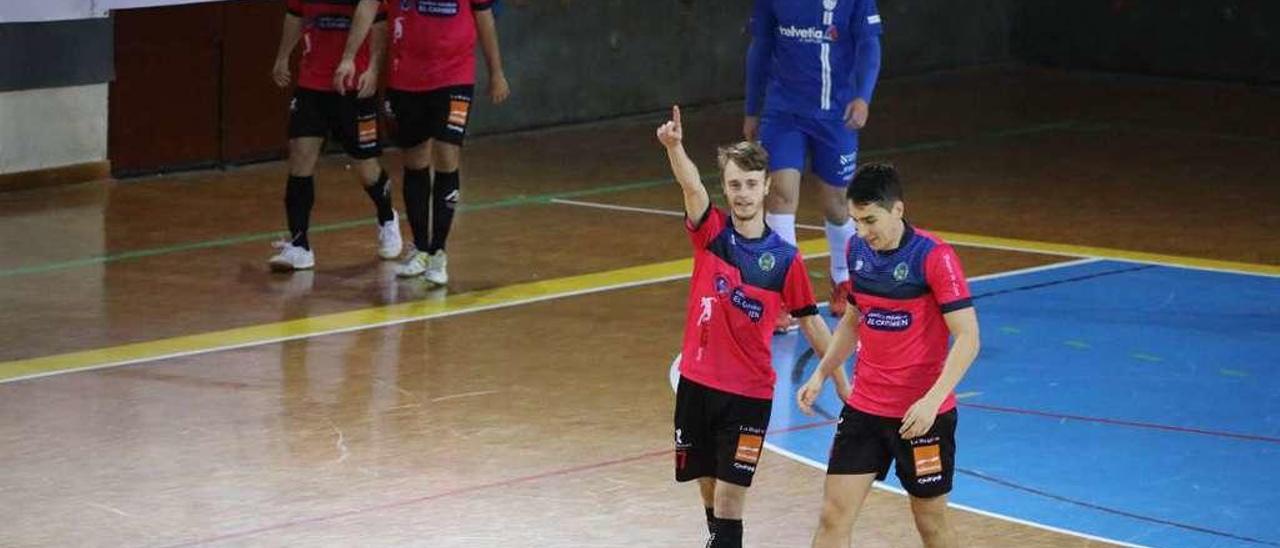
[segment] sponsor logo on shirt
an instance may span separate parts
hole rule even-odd
[[[733,305],[744,312],[753,323],[758,321],[762,318],[764,307],[760,301],[749,296],[740,288],[734,288],[730,300]]]
[[[869,327],[881,331],[888,331],[895,332],[904,331],[910,328],[912,321],[912,316],[910,312],[904,311],[887,310],[878,308],[873,308],[868,312],[864,318],[864,323]]]
[[[839,39],[838,32],[834,26],[830,26],[826,29],[815,27],[799,27],[794,25],[782,26],[780,25],[777,30],[779,35],[783,37],[807,43],[814,43],[833,42]]]
[[[882,23],[880,15],[876,14],[877,15],[872,15],[867,17],[867,23],[870,25],[878,24]]]
[[[703,325],[711,320],[713,312],[713,304],[716,298],[712,297],[700,297],[700,304],[701,310],[700,315],[697,321],[697,325]]]
[[[458,14],[459,10],[459,4],[457,0],[418,0],[417,5],[417,11],[422,14],[434,16],[453,16]]]

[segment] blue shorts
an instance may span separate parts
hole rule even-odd
[[[858,147],[858,133],[846,127],[843,120],[818,119],[782,112],[765,112],[761,119],[760,134],[761,143],[769,155],[769,172],[787,169],[804,171],[806,156],[811,160],[812,171],[827,184],[841,188],[848,186],[855,171]]]

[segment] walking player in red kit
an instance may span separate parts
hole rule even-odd
[[[767,155],[759,144],[744,142],[720,148],[719,161],[729,213],[712,206],[697,169],[683,148],[680,110],[674,106],[671,120],[657,129],[657,138],[665,146],[674,175],[683,192],[687,229],[694,248],[694,266],[689,295],[674,418],[677,482],[698,480],[711,536],[708,547],[741,547],[744,500],[760,458],[769,421],[776,375],[772,366],[771,345],[774,325],[785,303],[817,354],[825,353],[831,334],[818,313],[805,265],[798,249],[773,232],[764,222],[764,204],[769,185],[766,175]],[[837,372],[837,389],[842,397],[847,394],[847,380]]]
[[[955,547],[956,537],[947,519],[946,508],[955,468],[957,414],[954,391],[979,352],[979,326],[962,266],[953,248],[929,232],[914,227],[904,220],[903,190],[896,169],[886,164],[867,164],[857,170],[846,194],[850,214],[857,224],[857,237],[851,239],[846,253],[851,272],[848,307],[817,370],[796,395],[801,409],[809,414],[826,377],[841,366],[858,346],[853,387],[839,420],[828,463],[822,512],[813,547],[849,547],[855,519],[874,479],[884,479],[891,463],[908,495],[918,532],[927,548]]]
[[[471,110],[476,78],[473,52],[478,38],[489,72],[489,97],[496,104],[507,99],[510,90],[503,71],[491,0],[361,0],[343,59],[334,77],[341,81],[354,72],[354,58],[380,7],[385,3],[390,25],[391,39],[386,110],[396,122],[395,142],[405,153],[404,196],[415,246],[396,274],[403,277],[423,277],[435,285],[445,285],[448,281],[445,247],[460,198],[460,155]]]
[[[303,45],[296,90],[290,104],[289,139],[289,172],[285,200],[289,239],[277,244],[279,252],[268,261],[272,269],[286,271],[312,269],[316,260],[308,238],[310,213],[314,202],[314,169],[326,137],[333,135],[355,162],[356,169],[377,211],[378,255],[384,259],[395,259],[400,255],[402,243],[397,218],[391,204],[389,180],[380,162],[381,148],[378,138],[377,99],[378,68],[385,48],[385,32],[375,32],[371,40],[360,39],[352,50],[350,74],[358,83],[344,87],[334,87],[334,73],[343,55],[357,0],[288,0],[282,35],[273,70],[273,79],[281,88],[290,85],[289,57],[300,40]],[[382,11],[375,10],[370,19],[384,27]]]

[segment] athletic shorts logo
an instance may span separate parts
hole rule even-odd
[[[764,252],[758,259],[758,265],[760,269],[766,272],[772,271],[776,265],[776,257],[770,252]]]
[[[462,98],[452,97],[450,103],[450,107],[448,123],[457,126],[465,126],[467,122],[470,102]]]
[[[899,332],[904,331],[910,328],[912,321],[912,317],[910,312],[873,308],[864,316],[864,322],[868,327],[881,331]]]
[[[368,143],[376,141],[378,134],[376,117],[367,119],[359,120],[358,125],[358,140],[362,143]]]
[[[909,266],[904,262],[900,262],[895,268],[893,272],[893,276],[896,281],[902,281],[906,279],[909,273]]]
[[[739,435],[737,447],[735,454],[735,460],[741,462],[751,464],[757,464],[759,460],[763,443],[763,437],[758,435],[748,434],[743,433]]]
[[[913,454],[915,465],[915,473],[916,477],[938,474],[943,471],[939,445],[929,445],[913,447]]]

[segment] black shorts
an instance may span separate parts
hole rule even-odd
[[[674,421],[675,431],[675,472],[678,483],[705,477],[712,477],[740,486],[750,486],[762,453],[764,440],[770,417],[772,401],[742,396],[710,388],[681,377],[677,389]]]
[[[956,409],[938,415],[933,425],[925,435],[904,441],[898,433],[902,419],[884,417],[868,414],[846,405],[841,414],[828,463],[828,474],[861,474],[874,473],[879,480],[886,479],[890,463],[896,461],[895,471],[903,487],[910,495],[920,498],[931,498],[951,492],[954,473],[955,435],[958,416]]]
[[[402,148],[411,148],[432,139],[460,146],[464,143],[474,92],[474,85],[447,87],[424,92],[407,91],[387,89],[386,113],[395,126],[395,143]]]
[[[377,97],[358,98],[353,94],[345,95],[330,91],[319,91],[298,87],[290,103],[289,138],[310,137],[327,138],[331,136],[339,141],[347,155],[355,159],[366,159],[376,157],[382,153],[378,136]]]

